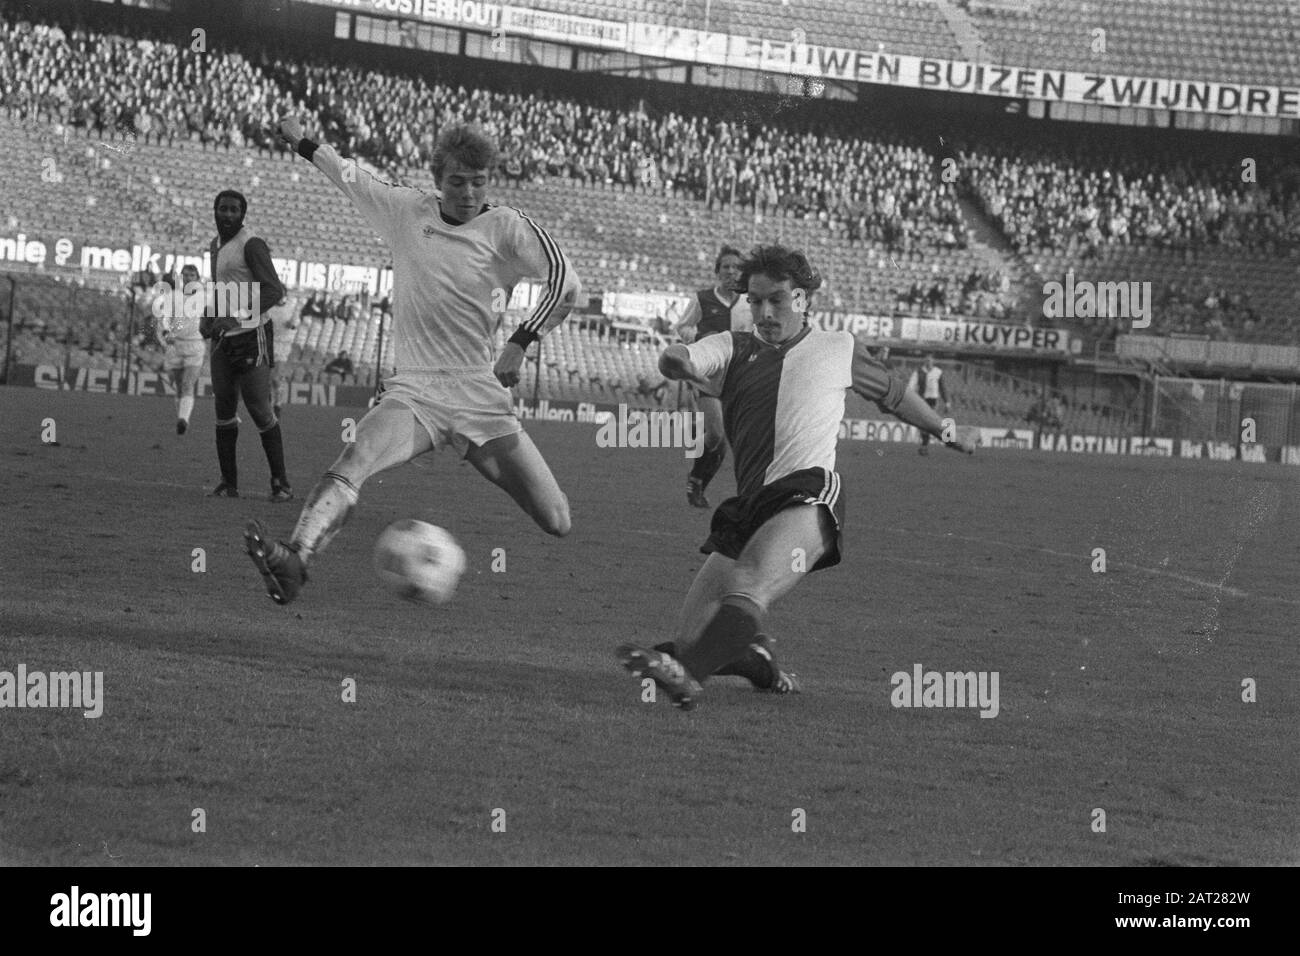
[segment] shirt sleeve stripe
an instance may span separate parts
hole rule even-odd
[[[546,319],[559,303],[568,276],[563,257],[557,245],[548,233],[521,211],[520,216],[532,229],[540,241],[548,262],[547,292],[540,300],[532,315],[522,326],[528,331],[535,333],[540,331]]]

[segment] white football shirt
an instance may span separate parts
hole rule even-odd
[[[521,327],[541,337],[566,317],[581,285],[569,260],[546,231],[516,208],[492,203],[471,221],[453,226],[442,219],[437,195],[416,188],[392,185],[341,159],[329,145],[319,145],[311,161],[341,189],[388,245],[393,257],[394,280],[392,332],[397,373],[477,369],[493,362],[493,334],[497,317],[518,281],[527,278],[541,279],[546,285],[535,309]]]

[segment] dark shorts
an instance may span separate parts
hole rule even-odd
[[[275,368],[273,323],[269,322],[263,326],[260,334],[256,331],[221,338],[214,347],[214,353],[219,350],[228,361],[228,366],[233,369],[249,368],[264,364]]]
[[[834,526],[834,536],[830,547],[809,571],[817,571],[840,563],[843,533],[844,506],[839,474],[820,468],[810,468],[791,473],[746,496],[736,496],[721,503],[712,516],[710,535],[699,551],[705,554],[718,553],[734,560],[738,559],[745,546],[762,525],[778,513],[790,507],[806,505],[823,506],[831,516]]]
[[[241,397],[256,426],[260,429],[267,429],[275,425],[274,399],[271,381],[273,358],[273,342],[269,322],[264,340],[260,345],[257,333],[249,333],[219,340],[213,347],[210,366],[212,384],[215,400],[215,415],[218,422],[227,422],[236,419],[238,403]]]

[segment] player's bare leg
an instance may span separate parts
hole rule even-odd
[[[697,404],[702,417],[704,428],[703,453],[695,460],[688,478],[688,502],[696,507],[709,509],[710,505],[704,493],[706,488],[723,463],[727,451],[721,401],[715,397],[699,395]]]
[[[405,462],[433,449],[432,438],[407,406],[395,399],[389,399],[374,408],[357,424],[356,441],[348,445],[313,489],[304,506],[290,540],[286,542],[273,540],[258,521],[250,522],[245,533],[246,548],[266,583],[268,593],[277,603],[286,604],[293,600],[307,579],[306,568],[313,555],[324,549],[346,522],[358,499],[361,486],[370,476]]]
[[[727,592],[727,588],[735,561],[719,553],[709,555],[695,577],[685,599],[680,613],[675,642],[678,648],[684,648],[696,640],[718,610],[722,598]]]
[[[182,435],[186,433],[195,403],[200,371],[200,367],[189,365],[173,372],[173,379],[174,387],[177,393],[178,406],[177,433]]]
[[[792,589],[829,549],[834,538],[833,518],[822,506],[796,505],[777,513],[756,532],[726,574],[716,611],[696,639],[685,642],[676,656],[694,678],[700,682],[742,654],[758,637],[768,608]]]
[[[348,444],[313,489],[301,512],[290,541],[306,563],[318,552],[323,551],[346,522],[358,499],[361,487],[371,476],[404,463],[433,449],[433,440],[411,409],[398,400],[390,398],[369,411],[356,425],[355,441]]]
[[[527,514],[547,533],[559,537],[567,536],[571,528],[569,504],[543,457],[527,433],[521,431],[477,445],[472,444],[466,458],[482,475],[506,491]]]

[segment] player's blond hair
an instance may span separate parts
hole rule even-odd
[[[497,163],[497,147],[491,138],[477,126],[465,123],[453,123],[443,128],[438,136],[431,160],[431,167],[436,181],[440,181],[449,159],[454,158],[468,168],[476,170],[491,170]]]

